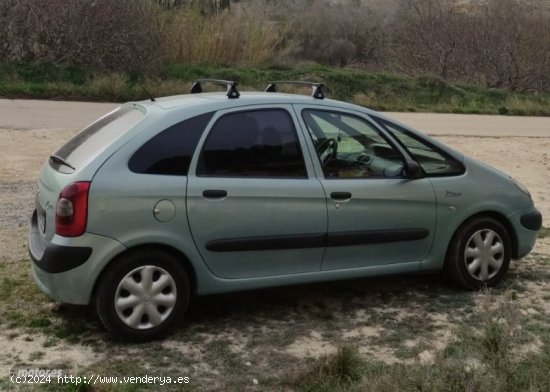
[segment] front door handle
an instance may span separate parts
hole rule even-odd
[[[203,197],[211,199],[219,199],[223,198],[227,196],[227,191],[223,190],[204,190],[202,194],[203,194]]]
[[[333,200],[337,200],[341,201],[344,200],[348,200],[352,198],[352,193],[348,192],[332,192],[330,195]]]

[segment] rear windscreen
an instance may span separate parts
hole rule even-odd
[[[128,107],[119,108],[96,121],[76,135],[57,151],[53,154],[64,160],[77,169],[84,167],[96,157],[118,138],[135,125],[143,118],[144,114],[140,111],[134,108]],[[50,163],[55,169],[65,171],[67,170],[72,171],[67,166],[61,165],[50,160]]]

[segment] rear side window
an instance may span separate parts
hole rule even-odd
[[[144,114],[140,111],[134,108],[128,107],[119,108],[96,121],[76,135],[57,151],[53,154],[62,158],[77,169],[84,167],[89,163],[124,133],[136,125],[143,118]],[[51,160],[50,163],[56,170],[68,170],[67,166],[58,164]]]
[[[201,153],[197,170],[197,175],[202,176],[230,177],[283,178],[307,178],[306,170],[295,127],[291,117],[287,111],[280,109],[245,111],[225,115],[219,118],[211,129]]]
[[[191,160],[200,138],[213,113],[207,113],[202,115],[183,121],[168,128],[155,136],[137,150],[131,158],[129,162],[129,169],[135,173],[173,175],[187,176]]]

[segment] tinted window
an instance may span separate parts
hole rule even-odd
[[[70,164],[78,169],[83,167],[90,162],[111,144],[123,134],[138,123],[143,117],[143,113],[136,109],[129,107],[117,109],[96,121],[76,135],[70,140],[54,154],[64,159]],[[67,166],[61,165],[61,166],[50,160],[50,164],[55,168],[59,170],[68,170]]]
[[[379,118],[373,117],[376,121],[396,138],[409,153],[420,165],[427,175],[455,175],[464,173],[464,168],[461,163],[444,152],[400,126]]]
[[[303,178],[307,177],[306,171],[295,128],[291,116],[284,110],[265,110],[246,111],[228,114],[221,117],[212,128],[203,148],[197,170],[197,175],[208,176],[235,177],[262,177]]]
[[[137,173],[152,174],[177,175],[187,175],[191,159],[201,136],[205,128],[213,113],[208,113],[184,121],[170,127],[155,136],[142,146],[132,157],[129,162],[129,166],[130,170]]]
[[[331,111],[313,110],[304,110],[302,114],[322,166],[326,179],[342,178],[401,177],[404,171],[404,165],[402,156],[379,132],[372,124],[362,118],[350,114]]]

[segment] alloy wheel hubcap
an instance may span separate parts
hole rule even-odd
[[[135,329],[149,329],[157,326],[164,322],[173,310],[176,304],[177,295],[175,282],[172,276],[165,270],[157,266],[147,265],[136,268],[123,277],[118,286],[115,294],[114,303],[116,312],[121,321],[128,326]]]
[[[467,242],[464,253],[464,260],[470,276],[479,281],[487,281],[494,277],[500,270],[503,264],[504,258],[504,245],[502,240],[498,233],[490,229],[481,229],[472,234]]]

